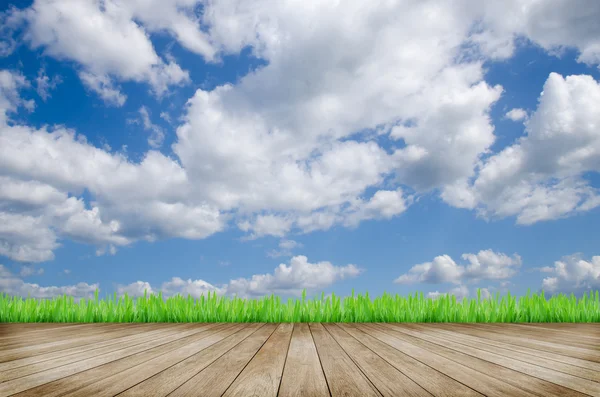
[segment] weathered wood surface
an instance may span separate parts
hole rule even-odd
[[[79,396],[261,396],[306,396],[419,396],[496,396],[500,397],[523,396],[600,397],[600,324],[436,324],[384,323],[342,324],[302,323],[262,324],[5,324],[0,324],[0,396],[41,396],[46,397]]]

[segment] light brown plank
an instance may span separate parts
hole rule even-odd
[[[216,325],[210,325],[196,326],[191,324],[180,327],[172,327],[166,330],[160,330],[156,333],[146,332],[131,336],[127,339],[121,338],[116,342],[112,339],[106,342],[107,346],[97,348],[90,350],[85,350],[75,353],[52,359],[30,364],[25,367],[21,366],[0,372],[0,383],[5,381],[44,371],[64,365],[66,365],[112,352],[117,351],[144,343],[156,341],[168,336],[180,333],[191,329],[195,331],[206,330],[212,328]],[[8,363],[14,363],[18,361],[12,361]],[[40,356],[35,356],[32,358],[37,358]]]
[[[431,350],[415,345],[413,340],[409,337],[401,333],[377,324],[360,324],[358,329],[363,329],[370,334],[402,352],[443,373],[489,397],[530,397],[535,395],[504,382],[452,360],[442,356]]]
[[[600,352],[600,341],[590,341],[583,338],[584,335],[576,338],[571,335],[565,335],[564,333],[547,329],[536,328],[521,326],[516,326],[508,324],[487,324],[486,329],[495,332],[506,334],[510,334],[531,339],[556,343],[568,346],[573,346]]]
[[[469,345],[459,343],[449,339],[440,337],[423,325],[417,326],[406,324],[399,325],[395,324],[386,326],[412,337],[411,341],[416,345],[435,352],[440,355],[474,369],[483,372],[497,379],[533,393],[543,392],[543,396],[572,397],[584,397],[600,391],[595,382],[515,359],[499,354],[477,349],[477,345],[473,343]]]
[[[324,328],[322,324],[318,323],[310,323],[309,325],[325,375],[332,396],[354,396],[358,397],[367,396],[382,396],[346,353],[337,343],[334,339]]]
[[[238,331],[230,335],[195,355],[191,356],[167,369],[152,376],[119,394],[118,397],[133,396],[166,395],[174,391],[180,386],[191,379],[199,372],[214,364],[215,360],[219,360],[227,352],[249,339],[256,334],[260,335],[268,331],[272,332],[276,326],[271,325],[255,324],[246,324]],[[227,372],[221,372],[221,376],[228,376]]]
[[[0,363],[6,362],[42,354],[70,349],[76,347],[85,346],[96,342],[105,340],[111,336],[114,332],[118,333],[118,330],[114,330],[110,333],[102,333],[90,336],[82,335],[76,333],[69,339],[60,340],[55,342],[51,340],[42,344],[12,348],[0,351]],[[150,328],[155,325],[149,324]],[[176,327],[182,325],[173,325]]]
[[[212,334],[219,332],[220,327],[216,327],[211,329],[198,332],[198,330],[191,329],[184,332],[180,332],[164,338],[159,341],[152,341],[95,357],[30,375],[2,383],[0,383],[0,397],[6,396],[27,390],[26,396],[38,395],[47,397],[56,392],[56,387],[64,387],[71,391],[75,383],[71,376],[133,355],[153,349],[171,342],[176,342],[169,346],[169,350],[175,346],[179,347],[194,343],[208,337]],[[89,381],[90,373],[88,372],[84,374],[84,383]],[[66,382],[54,382],[64,378],[68,378]],[[105,370],[112,366],[104,366],[100,371]],[[36,387],[43,385],[43,387],[39,388]],[[35,390],[28,390],[35,388]]]
[[[468,332],[448,324],[436,324],[435,329],[437,332],[456,337],[460,337],[466,340],[484,344],[500,348],[506,350],[508,354],[512,354],[512,351],[524,353],[533,357],[539,357],[548,360],[564,363],[598,372],[600,369],[600,363],[575,358],[551,352],[547,352],[518,345],[502,341],[497,341],[479,336],[478,337],[476,329]]]
[[[324,324],[325,329],[329,332],[342,348],[361,370],[383,396],[432,397],[431,394],[404,374],[391,365],[346,332],[339,326],[332,324]]]
[[[278,397],[325,397],[330,396],[327,384],[310,330],[307,323],[295,323],[291,341],[284,369]]]
[[[49,341],[54,341],[54,342],[71,338],[75,334],[92,336],[117,329],[123,329],[117,324],[97,324],[93,327],[84,327],[80,328],[76,327],[56,328],[51,329],[29,336],[25,336],[17,334],[12,337],[0,342],[0,350],[13,349],[19,347],[37,345]]]
[[[582,360],[600,363],[600,354],[591,350],[567,346],[562,345],[558,343],[539,341],[520,337],[509,332],[502,333],[494,332],[489,332],[482,327],[475,324],[465,324],[457,323],[451,325],[451,330],[458,330],[462,333],[468,334],[491,340],[504,342],[519,346],[527,347],[533,349],[560,354],[569,357],[578,358]],[[449,327],[445,324],[440,324],[440,327]]]
[[[243,341],[235,340],[239,343],[211,363],[207,360],[200,366],[195,365],[191,368],[193,372],[187,371],[190,376],[186,376],[184,379],[180,378],[171,382],[182,384],[168,396],[170,397],[196,396],[200,393],[204,397],[222,396],[227,389],[273,333],[278,326],[275,324],[266,324],[248,336]],[[118,397],[126,397],[136,396],[145,397],[153,389],[146,389],[146,393],[142,393],[145,391],[141,389],[134,394],[124,393]],[[221,352],[233,345],[231,342],[229,345],[224,347]],[[213,355],[212,360],[217,355]],[[161,387],[158,382],[157,387]],[[162,389],[158,389],[162,394]]]
[[[125,329],[112,337],[108,340],[103,339],[89,344],[72,348],[68,348],[58,351],[34,355],[29,357],[17,359],[1,363],[0,364],[0,372],[23,366],[45,361],[53,359],[57,359],[72,354],[87,351],[134,339],[140,336],[146,336],[159,335],[168,331],[168,329],[161,329],[151,330],[148,326],[146,331],[142,333],[137,329]]]
[[[517,348],[512,350],[484,343],[472,337],[458,333],[451,333],[447,331],[437,329],[437,327],[428,327],[423,325],[407,324],[402,327],[420,332],[425,332],[441,340],[446,340],[456,342],[474,348],[482,352],[489,352],[553,370],[558,371],[578,377],[597,382],[600,382],[600,371],[596,371],[570,364],[547,359],[552,356],[562,357],[549,352],[546,358],[539,357],[522,351]]]
[[[570,323],[568,327],[564,327],[564,323],[509,323],[508,326],[515,327],[524,327],[529,329],[542,330],[550,330],[565,335],[569,335],[572,337],[576,337],[586,341],[594,341],[600,344],[600,323],[590,329],[580,323]]]
[[[80,327],[91,324],[67,323],[0,323],[0,342],[16,338],[23,337],[30,335],[35,335],[58,328],[66,329],[68,327]]]
[[[454,397],[458,396],[471,397],[483,397],[483,395],[464,384],[422,363],[416,359],[403,353],[386,343],[369,334],[369,330],[360,329],[356,324],[342,324],[343,329],[349,334],[369,348],[433,395],[437,397]]]
[[[251,327],[250,333],[255,329],[263,325],[261,324],[235,324],[234,327],[224,330],[217,331],[212,334],[202,339],[170,351],[136,366],[125,370],[109,377],[105,377],[100,380],[79,389],[64,394],[64,396],[75,397],[86,397],[90,396],[99,397],[103,397],[114,396],[184,360],[195,355],[202,356],[197,354],[212,346],[233,334],[244,331],[246,328]],[[218,351],[217,354],[223,354],[223,351]],[[151,395],[155,395],[153,391]]]
[[[222,397],[276,397],[278,391],[293,329],[293,324],[289,323],[281,323],[258,352],[224,393]]]

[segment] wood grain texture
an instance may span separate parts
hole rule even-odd
[[[315,344],[311,333],[308,324],[304,323],[295,324],[285,365],[279,393],[279,397],[322,397],[331,396],[328,387],[319,359]]]
[[[72,363],[139,344],[161,338],[188,328],[189,327],[179,327],[176,329],[162,329],[156,330],[149,328],[144,332],[124,328],[123,332],[111,334],[111,338],[104,342],[97,343],[71,348],[55,352],[48,353],[2,363],[0,363],[0,382],[2,382],[34,373],[49,370],[49,369]],[[203,327],[212,327],[208,325]],[[130,335],[133,331],[134,335]]]
[[[522,352],[533,357],[538,357],[553,361],[565,363],[584,368],[588,368],[596,372],[600,372],[600,363],[593,362],[571,357],[565,356],[557,353],[549,352],[511,343],[504,341],[500,341],[483,337],[479,334],[477,330],[467,331],[462,331],[451,325],[445,324],[438,324],[433,328],[437,332],[452,336],[459,337],[465,340],[482,343],[485,345],[495,346],[506,350],[508,355],[514,352]],[[516,336],[519,334],[515,332]]]
[[[593,350],[600,352],[600,340],[588,340],[582,337],[576,337],[573,335],[568,335],[563,332],[546,329],[535,328],[523,326],[507,324],[508,325],[496,324],[486,324],[486,327],[489,331],[494,332],[504,333],[508,330],[510,332],[515,332],[530,339],[541,341],[555,342],[563,345],[583,348]]]
[[[83,387],[99,380],[124,371],[151,359],[193,342],[207,337],[212,333],[235,326],[233,325],[217,325],[216,327],[206,330],[190,329],[186,331],[181,331],[165,337],[158,342],[147,343],[78,362],[71,365],[67,365],[0,384],[0,396],[7,395],[21,391],[27,391],[21,396],[39,396],[48,397],[62,395],[67,392]],[[5,395],[4,385],[11,386],[11,390],[7,390]]]
[[[497,355],[550,369],[554,371],[558,371],[578,377],[591,380],[595,382],[600,382],[600,372],[556,360],[560,356],[549,352],[545,358],[540,357],[521,351],[517,346],[514,350],[487,344],[476,339],[456,333],[451,333],[438,330],[436,327],[429,327],[422,325],[407,325],[404,326],[405,331],[412,330],[416,331],[427,340],[435,339],[447,347],[452,347],[447,343],[451,343],[458,350],[467,353],[467,351],[462,347],[467,346],[475,357],[484,356],[489,357],[488,352]]]
[[[195,324],[44,324],[0,324],[0,397],[132,396],[245,396],[324,397],[328,396],[503,397],[523,396],[600,397],[599,324],[454,324],[450,323],[292,324],[229,323]]]
[[[483,372],[473,369],[451,359],[449,359],[437,353],[440,349],[427,349],[415,338],[405,335],[398,331],[392,330],[381,324],[361,324],[360,327],[366,330],[377,338],[385,342],[404,353],[441,372],[449,376],[462,383],[467,384],[472,388],[489,397],[510,397],[514,396],[525,397],[529,397],[537,395],[520,389],[514,386],[499,380]]]
[[[254,332],[217,359],[207,366],[194,366],[194,375],[169,395],[170,397],[183,396],[195,396],[200,394],[207,397],[222,396],[227,389],[273,333],[277,326],[274,324],[267,324]],[[122,396],[131,396],[126,391]],[[140,393],[139,396],[144,396],[149,395]]]
[[[402,325],[403,326],[386,325],[392,329],[397,330],[416,339],[411,339],[415,344],[427,349],[435,349],[436,353],[478,371],[482,371],[499,380],[532,393],[542,392],[544,396],[561,396],[582,397],[598,391],[595,382],[553,370],[549,368],[527,363],[508,356],[477,349],[475,343],[463,344],[445,338],[441,338],[424,326]]]
[[[354,396],[358,397],[363,396],[381,396],[381,394],[372,384],[359,368],[355,364],[345,351],[338,344],[332,336],[327,332],[322,324],[316,323],[309,324],[321,362],[332,396]]]
[[[244,325],[235,325],[230,328],[209,332],[203,337],[185,344],[164,354],[159,355],[136,366],[130,368],[108,377],[104,377],[100,380],[89,385],[63,395],[65,396],[76,397],[86,397],[90,396],[99,397],[114,396],[143,381],[190,357],[195,355],[233,334],[242,331],[246,326]]]
[[[279,388],[294,325],[289,323],[279,324],[275,331],[248,364],[223,395],[223,397],[276,397]]]
[[[407,376],[394,367],[349,334],[342,329],[344,328],[331,324],[324,324],[325,328],[367,377],[379,392],[384,396],[431,397],[431,394]]]
[[[557,343],[534,340],[522,337],[518,332],[507,329],[503,333],[495,332],[489,332],[482,327],[475,324],[447,324],[449,325],[440,324],[439,327],[463,334],[476,336],[486,341],[486,343],[502,342],[519,347],[523,347],[542,352],[551,353],[580,360],[584,362],[592,363],[593,370],[600,363],[600,355],[592,350],[574,348]]]
[[[204,370],[208,367],[212,367],[216,360],[227,361],[227,359],[221,360],[225,355],[231,357],[231,352],[240,353],[240,349],[234,349],[247,341],[249,337],[258,334],[259,339],[266,333],[268,334],[266,338],[272,333],[276,326],[272,324],[267,325],[259,324],[251,324],[232,334],[204,350],[151,377],[146,380],[123,392],[118,396],[146,396],[154,394],[157,395],[178,395],[185,394],[186,384],[188,388],[194,385],[193,379],[199,372],[206,373]],[[222,374],[223,368],[217,365]],[[253,356],[260,346],[259,346],[252,353]],[[228,387],[231,382],[228,382],[224,388]],[[258,338],[251,338],[253,341]],[[247,350],[252,350],[246,346]],[[227,370],[227,372],[236,372]],[[255,346],[251,342],[250,345]]]

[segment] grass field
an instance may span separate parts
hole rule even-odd
[[[211,294],[198,298],[177,296],[165,298],[161,295],[148,295],[135,299],[125,296],[99,300],[97,290],[94,299],[82,300],[76,303],[72,297],[63,296],[51,299],[41,299],[14,297],[0,294],[0,322],[66,322],[70,323],[113,322],[265,322],[269,323],[286,322],[478,322],[600,322],[600,302],[599,291],[591,292],[578,300],[575,296],[557,295],[547,299],[543,291],[539,294],[531,294],[518,298],[509,294],[482,299],[479,290],[477,298],[457,301],[455,296],[442,296],[435,300],[424,297],[422,293],[405,297],[386,294],[371,300],[368,294],[348,297],[341,299],[335,296],[307,299],[305,291],[301,299],[282,301],[279,297],[271,296],[260,299],[248,299],[221,297]]]

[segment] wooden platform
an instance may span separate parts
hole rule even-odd
[[[297,324],[0,324],[0,396],[196,396],[358,396],[541,396],[600,396],[600,324]]]

